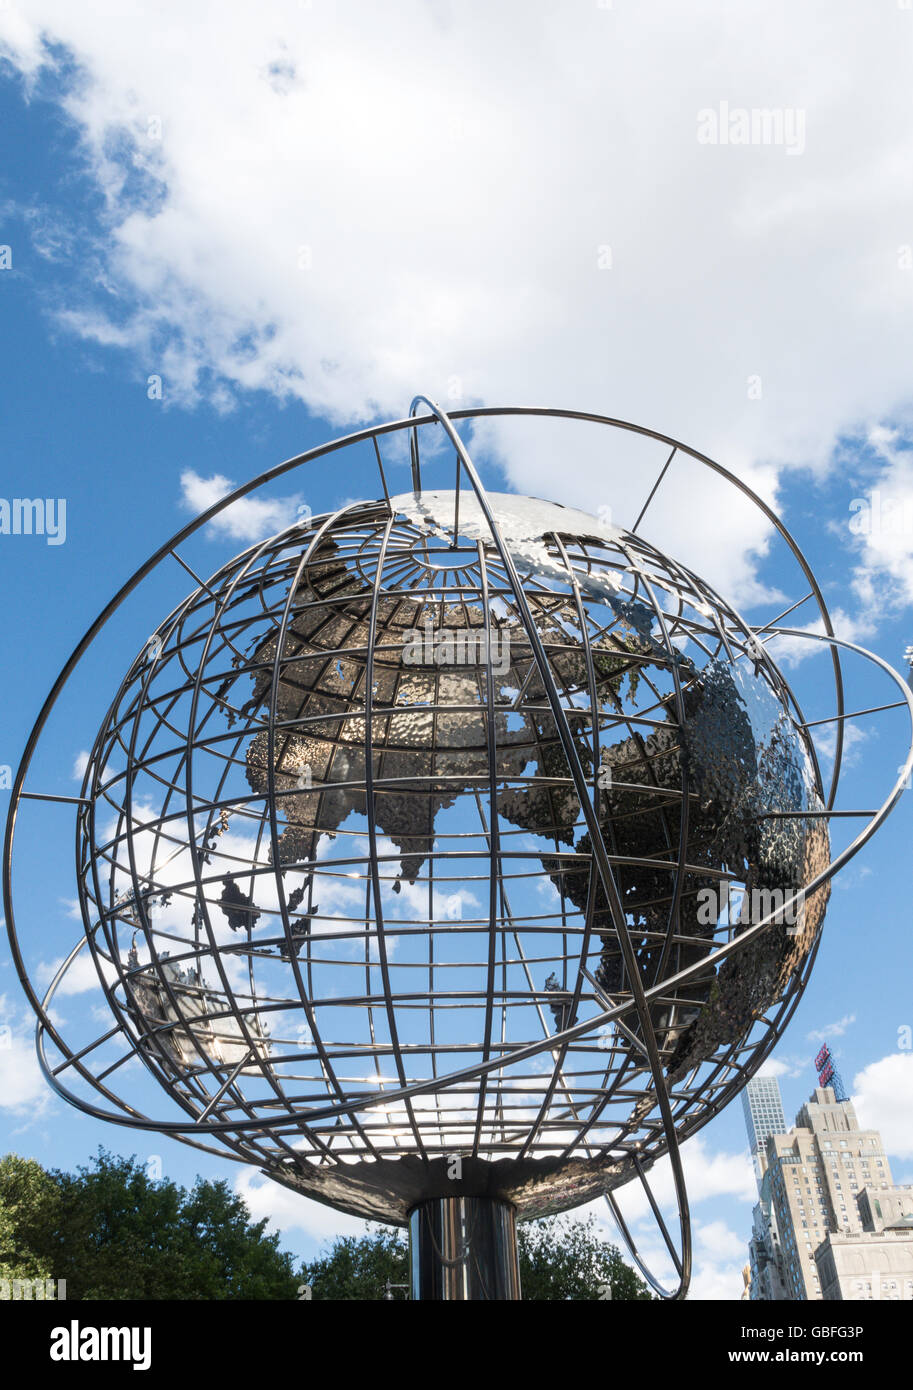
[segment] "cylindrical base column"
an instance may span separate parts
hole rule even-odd
[[[411,1296],[413,1300],[519,1300],[520,1290],[515,1211],[509,1203],[490,1198],[455,1196],[421,1202],[410,1214]]]

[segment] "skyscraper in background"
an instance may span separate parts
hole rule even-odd
[[[776,1078],[754,1077],[742,1091],[742,1104],[756,1178],[759,1188],[767,1165],[766,1144],[768,1136],[787,1132],[779,1086]]]
[[[777,1084],[773,1081],[781,1129],[767,1128],[771,1103],[769,1088],[764,1102],[758,1093],[744,1105],[757,1173],[762,1168],[750,1242],[750,1297],[754,1300],[913,1300],[913,1186],[895,1186],[880,1133],[859,1128],[852,1102],[838,1099],[832,1087],[818,1087],[796,1117],[796,1125],[787,1134]]]

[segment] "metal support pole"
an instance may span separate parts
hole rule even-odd
[[[411,1293],[412,1300],[485,1301],[520,1300],[520,1289],[515,1210],[511,1204],[494,1198],[456,1196],[438,1198],[421,1203],[412,1210],[409,1217]]]

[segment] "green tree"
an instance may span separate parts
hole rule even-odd
[[[18,1260],[29,1250],[42,1271],[67,1282],[67,1299],[137,1299],[202,1300],[295,1298],[298,1282],[291,1255],[278,1250],[279,1235],[266,1235],[266,1219],[253,1223],[244,1200],[232,1193],[225,1181],[197,1181],[190,1192],[170,1181],[153,1181],[136,1158],[118,1158],[101,1151],[91,1164],[73,1174],[57,1171],[44,1175],[44,1183],[33,1174],[34,1202],[26,1194],[10,1204],[5,1192],[9,1185],[0,1180],[0,1202],[11,1219],[12,1252]],[[26,1176],[18,1170],[13,1172],[22,1193]]]
[[[314,1300],[379,1300],[388,1281],[399,1286],[408,1283],[408,1242],[401,1228],[372,1228],[364,1237],[341,1237],[327,1250],[296,1273],[291,1255],[278,1249],[279,1235],[266,1233],[266,1221],[252,1222],[246,1204],[222,1181],[197,1180],[190,1192],[170,1181],[154,1181],[136,1158],[118,1158],[101,1150],[91,1164],[71,1173],[44,1170],[39,1163],[10,1154],[0,1160],[0,1279],[65,1278],[68,1299],[207,1300],[296,1298],[299,1284],[309,1284]],[[612,1300],[648,1299],[651,1295],[614,1247],[600,1238],[593,1219],[555,1218],[518,1227],[522,1297],[528,1301],[597,1300],[611,1287]]]
[[[518,1239],[521,1291],[524,1300],[543,1301],[595,1301],[610,1297],[614,1301],[650,1300],[653,1296],[648,1287],[624,1261],[618,1249],[598,1236],[594,1217],[588,1219],[557,1217],[521,1224],[518,1229]]]
[[[606,1297],[609,1286],[612,1300],[623,1301],[651,1299],[650,1290],[622,1259],[618,1249],[598,1236],[594,1218],[583,1219],[551,1218],[518,1226],[519,1261],[522,1297],[526,1301],[595,1301]],[[408,1283],[408,1241],[400,1229],[380,1228],[361,1238],[347,1237],[336,1240],[329,1249],[303,1269],[301,1278],[311,1286],[314,1300],[376,1300],[382,1298],[387,1280],[395,1284]],[[396,1298],[405,1297],[404,1291],[396,1291]]]
[[[409,1275],[408,1240],[399,1228],[381,1227],[361,1237],[341,1237],[335,1241],[329,1251],[305,1266],[302,1271],[302,1281],[311,1287],[313,1300],[376,1300],[383,1297],[387,1280],[394,1284],[408,1283]],[[394,1290],[395,1298],[404,1298],[404,1290]]]
[[[44,1233],[56,1220],[61,1196],[53,1179],[35,1160],[27,1160],[14,1153],[0,1158],[0,1280],[47,1279],[52,1274],[42,1252]]]

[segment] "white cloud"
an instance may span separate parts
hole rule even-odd
[[[570,405],[641,421],[705,449],[775,500],[782,469],[805,462],[822,468],[838,435],[892,417],[908,399],[908,320],[913,280],[897,250],[909,234],[905,176],[910,154],[907,59],[895,9],[864,11],[850,0],[829,4],[826,21],[783,0],[745,0],[735,24],[719,0],[695,0],[685,25],[675,0],[639,6],[559,8],[541,1],[324,5],[296,9],[284,0],[262,0],[256,11],[139,3],[103,10],[62,0],[33,0],[27,13],[4,7],[0,30],[13,61],[33,86],[55,43],[71,48],[84,72],[65,97],[105,204],[97,245],[105,303],[90,286],[64,310],[71,330],[131,351],[136,375],[162,374],[167,402],[207,396],[221,409],[245,391],[263,389],[345,422],[403,412],[417,389],[449,400]],[[614,447],[602,432],[500,424],[486,431],[519,488],[548,496],[560,471],[564,501],[594,508],[607,499],[621,524],[631,521],[664,459],[664,449],[629,437]],[[644,532],[742,601],[758,591],[751,572],[768,538],[756,513],[679,460],[649,513]],[[699,144],[699,111],[729,105],[802,111],[805,152],[792,158],[784,147]],[[625,462],[605,499],[606,459]],[[859,101],[878,72],[878,103]],[[760,378],[761,398],[750,398],[749,378]]]
[[[297,520],[302,503],[299,495],[270,499],[247,497],[240,499],[217,514],[209,524],[213,532],[240,540],[255,541],[285,529]],[[234,490],[237,484],[218,474],[205,478],[188,469],[181,473],[182,504],[193,513],[200,513]]]
[[[737,1262],[699,1261],[696,1266],[688,1297],[689,1301],[730,1301],[740,1299],[744,1285],[742,1275],[743,1266],[748,1262],[747,1242],[743,1242],[743,1255]]]
[[[831,649],[825,642],[799,637],[778,637],[766,641],[765,645],[774,660],[784,668],[793,669],[811,657],[827,655]],[[835,636],[840,640],[861,644],[876,630],[876,606],[866,602],[858,614],[852,615],[839,606],[830,613]],[[823,637],[825,630],[823,621],[819,618],[806,624],[794,623],[795,630]]]
[[[362,1234],[368,1223],[333,1211],[247,1169],[236,1179],[235,1188],[248,1204],[256,1220],[266,1216],[283,1232],[294,1227],[317,1240],[332,1240],[336,1235]],[[716,1217],[705,1220],[695,1217],[694,1275],[690,1298],[738,1299],[742,1288],[741,1269],[747,1258],[747,1241]],[[697,1135],[682,1148],[692,1210],[702,1202],[715,1203],[725,1197],[753,1203],[758,1196],[748,1154],[711,1153],[702,1137]],[[638,1182],[621,1191],[622,1210],[635,1224],[639,1250],[656,1276],[670,1284],[674,1282],[672,1266],[664,1246],[658,1241],[646,1198]],[[678,1231],[670,1212],[672,1185],[667,1161],[663,1161],[651,1171],[650,1180],[674,1237]],[[601,1234],[626,1253],[604,1201],[600,1199],[572,1213],[574,1217],[594,1216]]]
[[[313,1239],[331,1241],[339,1236],[364,1234],[368,1229],[368,1223],[312,1200],[262,1175],[253,1169],[246,1168],[241,1170],[235,1182],[235,1192],[244,1199],[255,1221],[267,1218],[273,1226],[283,1232],[296,1229]]]
[[[744,1284],[741,1270],[748,1260],[747,1238],[737,1234],[721,1220],[700,1221],[696,1219],[694,1223],[694,1244],[692,1277],[687,1301],[731,1301],[740,1299]],[[665,1248],[655,1247],[646,1252],[651,1262],[651,1268],[662,1270],[662,1278],[668,1288],[675,1284],[674,1273]]]
[[[908,323],[913,277],[899,268],[897,246],[908,236],[909,80],[897,13],[833,0],[826,19],[780,0],[745,0],[735,25],[718,2],[695,0],[685,25],[675,0],[638,7],[564,9],[530,1],[335,6],[262,0],[255,12],[161,3],[98,7],[32,0],[28,11],[0,8],[0,32],[17,67],[33,82],[56,41],[72,48],[86,77],[65,98],[107,207],[98,241],[113,319],[89,291],[60,314],[68,329],[105,348],[131,352],[136,373],[161,372],[168,402],[207,396],[222,409],[244,391],[265,390],[348,424],[381,413],[402,414],[416,389],[450,400],[564,405],[603,411],[665,430],[719,458],[775,503],[784,469],[803,461],[822,469],[837,436],[896,414],[909,399]],[[481,429],[517,487],[563,500],[631,521],[665,458],[662,448],[581,428],[502,423]],[[768,539],[754,512],[678,459],[642,530],[738,600],[759,596],[752,570]],[[807,150],[798,159],[777,148],[699,147],[696,112],[719,103],[802,108],[807,114]],[[910,1056],[876,1062],[857,1077],[858,1103],[898,1154],[913,1154]],[[869,632],[880,577],[913,598],[913,542],[861,541],[856,587],[863,615],[838,614],[841,636]],[[745,1154],[710,1154],[698,1136],[684,1150],[692,1198],[754,1199],[752,1168]],[[243,1176],[247,1201],[313,1233],[339,1231],[341,1217],[253,1175]],[[247,500],[219,518],[228,534],[249,541],[292,520],[297,498]],[[876,428],[869,438],[885,462],[876,483],[905,497],[913,493],[911,458],[896,435]],[[197,511],[232,485],[184,471],[185,503]],[[15,1096],[43,1094],[0,1053]],[[628,465],[605,497],[608,456]],[[730,1277],[723,1247],[704,1282]],[[653,1180],[670,1197],[668,1164],[658,1164]],[[762,399],[748,399],[748,376],[762,377]],[[612,269],[598,270],[598,247],[611,246]],[[859,100],[878,72],[878,103]],[[149,141],[150,120],[161,120],[162,141]]]
[[[847,1032],[848,1028],[856,1022],[855,1014],[850,1014],[818,1030],[811,1030],[806,1036],[810,1041],[823,1042],[842,1036]]]
[[[694,1231],[693,1274],[689,1295],[691,1299],[739,1299],[743,1286],[741,1270],[747,1259],[747,1236],[740,1236],[717,1216],[721,1200],[729,1199],[748,1204],[757,1202],[757,1189],[748,1153],[712,1152],[700,1134],[683,1145],[682,1156]],[[678,1279],[639,1182],[634,1182],[617,1191],[620,1209],[633,1234],[641,1256],[649,1269],[666,1287],[673,1287]],[[665,1158],[650,1170],[649,1180],[673,1240],[677,1245],[679,1237],[670,1164]],[[625,1247],[603,1200],[588,1204],[579,1214],[593,1214],[605,1238],[618,1245],[626,1259]],[[699,1208],[705,1202],[712,1215],[703,1220]]]
[[[390,898],[391,888],[387,893],[387,902],[384,908],[385,916],[392,907],[397,917],[427,920],[429,910],[428,883],[420,880],[413,884],[405,879],[400,879],[398,892],[395,898]],[[434,909],[436,919],[459,921],[469,917],[478,917],[481,908],[479,898],[469,889],[464,888],[450,893],[437,892]],[[378,838],[378,854],[395,856],[398,852],[393,842],[384,836]]]
[[[789,1067],[785,1062],[775,1059],[767,1059],[758,1070],[758,1077],[777,1078],[781,1076],[789,1074]]]
[[[4,994],[0,999],[0,1107],[16,1112],[27,1111],[39,1113],[45,1109],[50,1100],[50,1093],[39,1066],[35,1049],[33,1024],[24,1019],[24,1013],[12,1007]]]
[[[872,730],[865,729],[844,720],[844,738],[842,756],[842,769],[858,765],[863,751],[863,745],[874,736]],[[822,756],[832,763],[836,752],[836,724],[819,726],[814,732],[816,748],[820,760]]]
[[[95,961],[87,947],[74,960],[67,970],[54,997],[59,998],[95,991],[101,995],[101,987]],[[48,962],[39,962],[35,971],[35,980],[45,987],[49,985],[63,962],[64,957]],[[118,974],[107,961],[102,960],[102,969],[106,979],[110,984],[116,980]]]
[[[881,1131],[887,1153],[903,1159],[913,1157],[913,1055],[908,1051],[888,1055],[866,1067],[855,1076],[853,1084],[853,1101],[859,1122],[862,1127]]]
[[[733,1153],[710,1150],[701,1135],[696,1135],[682,1146],[682,1160],[689,1201],[693,1207],[704,1201],[727,1197],[753,1204],[757,1199],[757,1188],[748,1151]],[[675,1206],[674,1187],[669,1159],[664,1157],[650,1169],[648,1177],[654,1195],[674,1234],[678,1228],[672,1216]],[[653,1222],[648,1199],[639,1181],[634,1180],[619,1189],[616,1194],[622,1214],[628,1223]],[[601,1220],[611,1222],[600,1199],[587,1207]]]
[[[726,1258],[731,1260],[740,1259],[744,1263],[746,1248],[744,1238],[735,1232],[720,1219],[706,1222],[697,1222],[695,1226],[696,1245],[700,1251],[704,1251],[710,1256],[717,1259]]]
[[[803,1074],[807,1066],[807,1060],[803,1058],[799,1059],[779,1058],[768,1058],[759,1069],[758,1076],[763,1077],[777,1079],[784,1077],[794,1078]]]
[[[847,526],[851,529],[860,558],[860,564],[854,575],[854,587],[862,603],[876,609],[913,603],[913,450],[904,444],[896,430],[875,426],[869,431],[868,443],[881,461],[881,469],[871,477],[861,495],[848,500]]]

